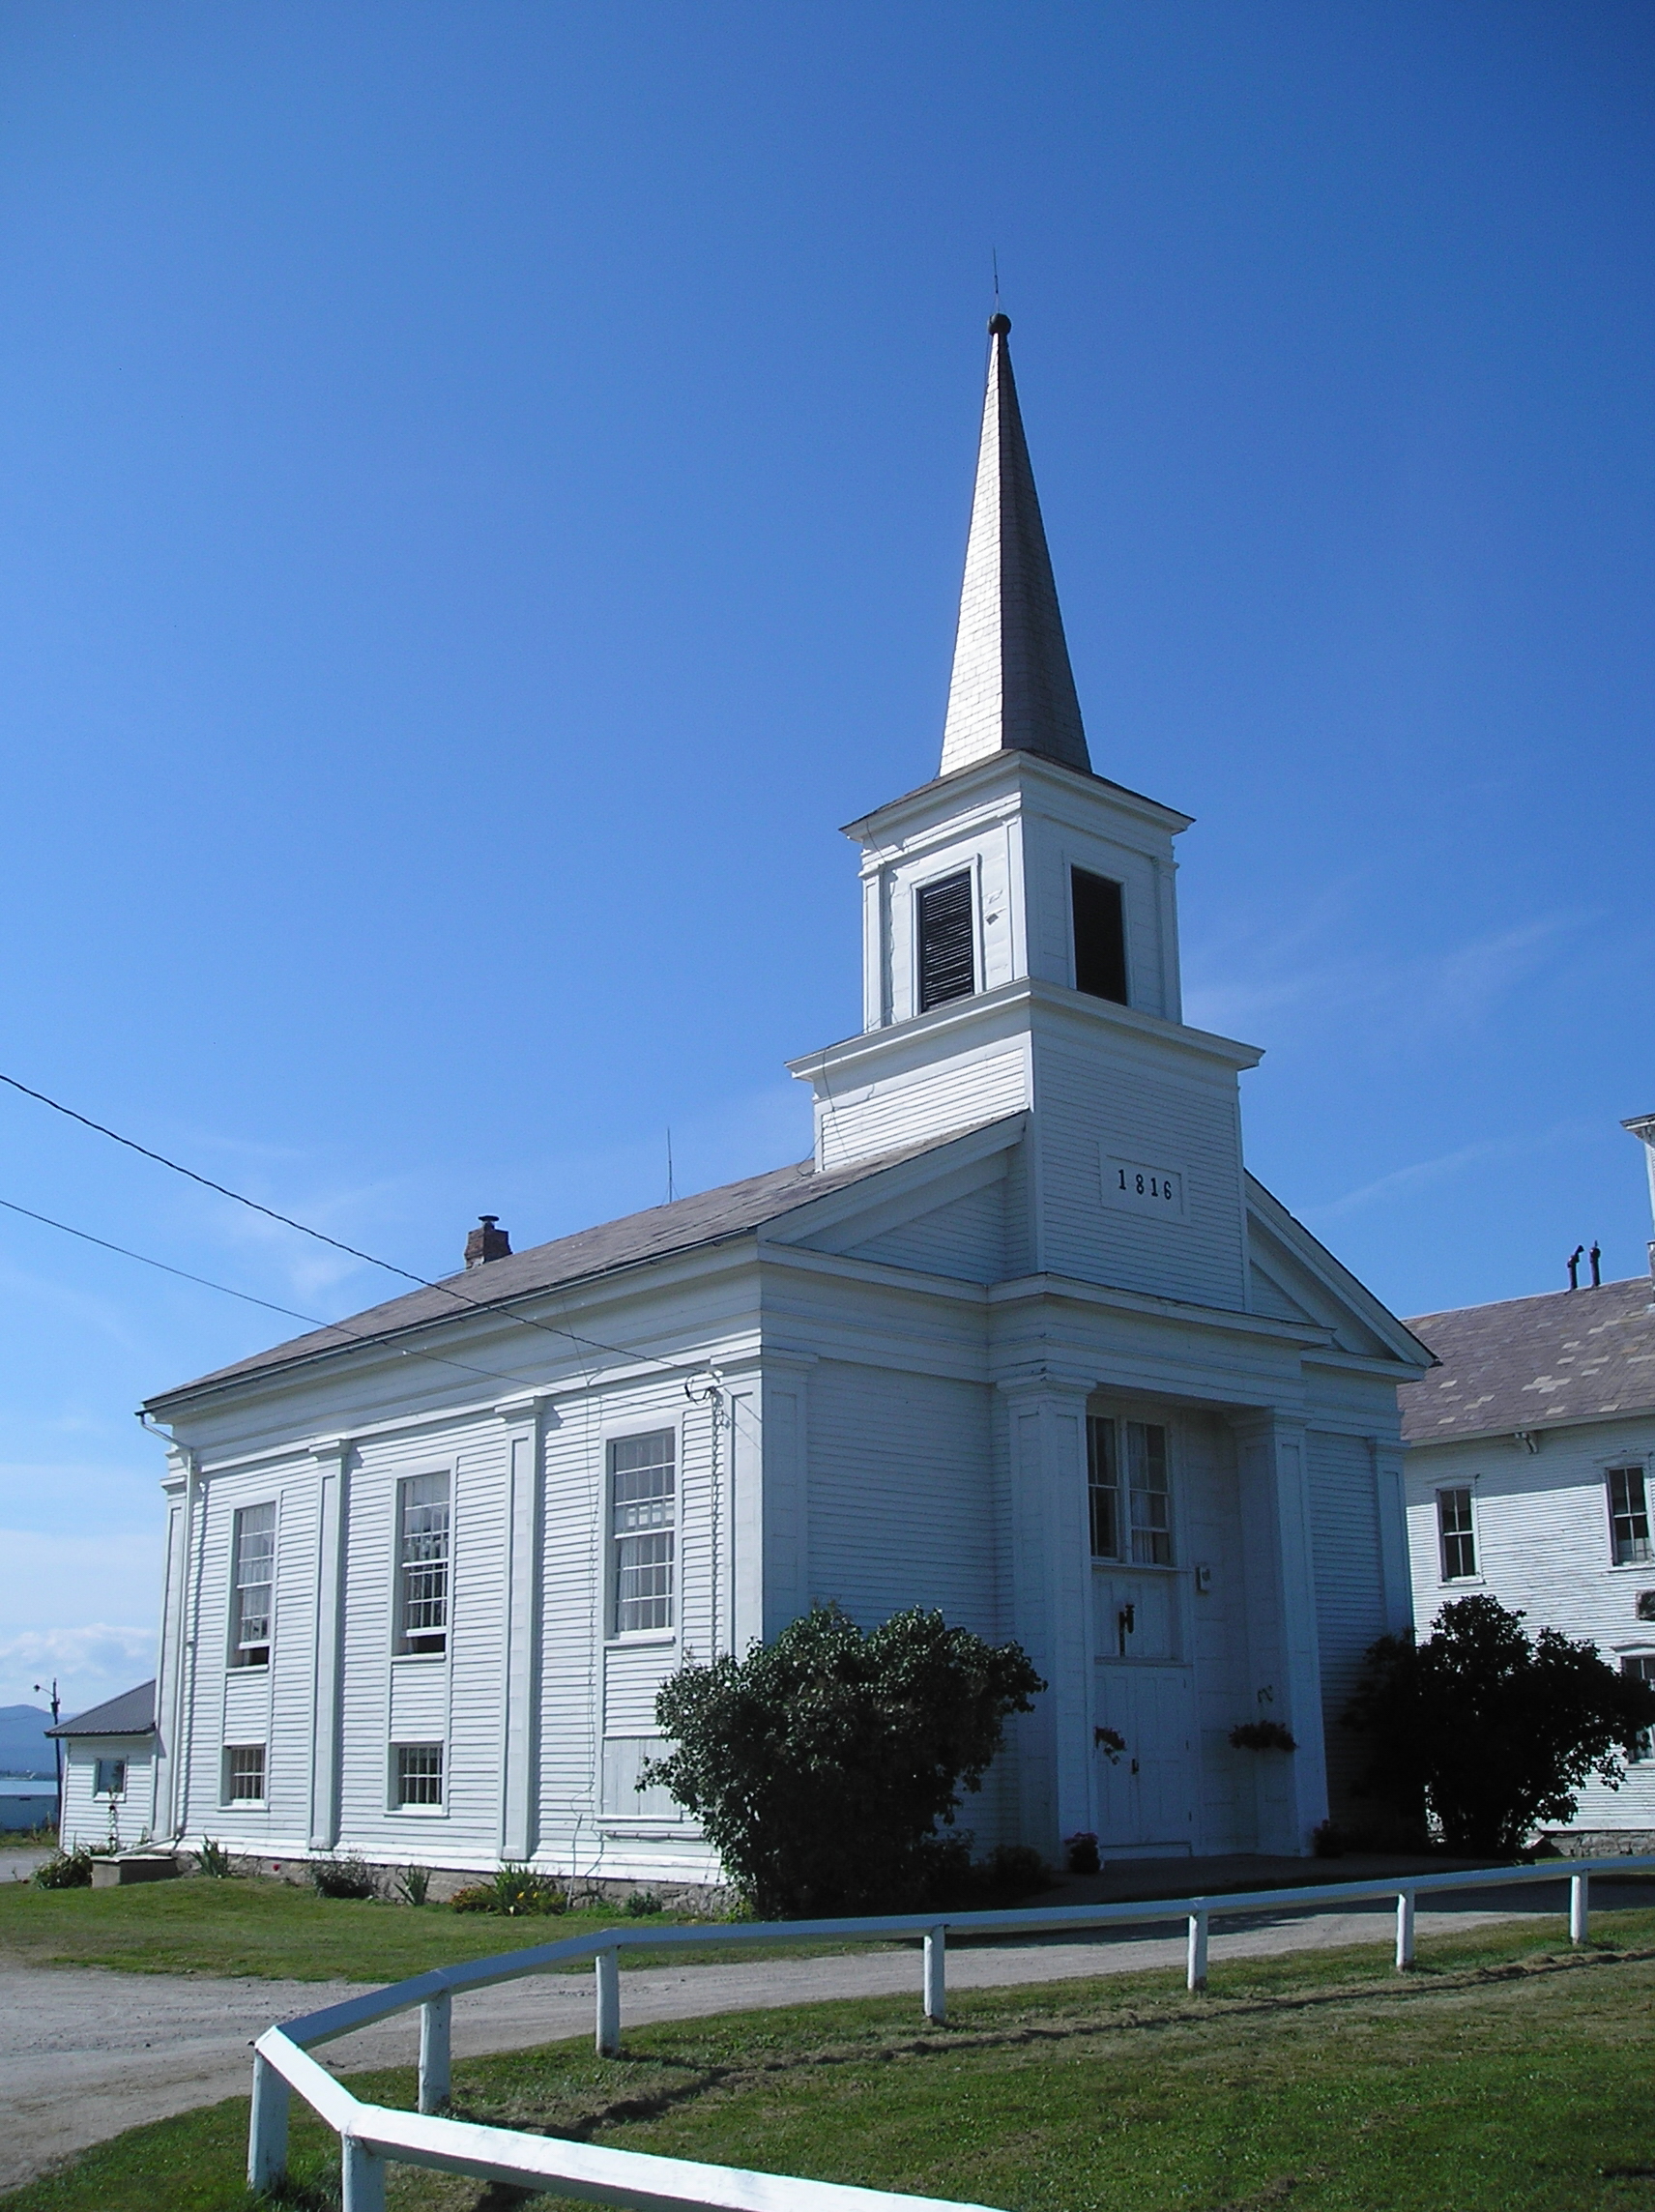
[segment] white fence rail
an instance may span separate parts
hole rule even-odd
[[[1458,1890],[1569,1882],[1569,1936],[1577,1945],[1588,1939],[1590,1877],[1655,1874],[1655,1856],[1628,1856],[1144,1902],[820,1921],[607,1929],[421,1974],[271,2028],[256,2041],[247,2177],[253,2190],[269,2190],[285,2173],[290,2092],[295,2089],[340,2137],[344,2212],[382,2212],[388,2161],[549,2189],[574,2197],[654,2212],[985,2212],[985,2208],[624,2152],[441,2117],[450,2093],[452,1996],[592,1959],[595,1971],[595,2048],[604,2056],[619,2053],[622,2036],[620,1953],[624,1948],[656,1950],[828,1938],[849,1943],[922,1939],[922,2011],[929,2022],[946,2018],[946,1936],[1057,1934],[1185,1921],[1187,1928],[1186,1981],[1192,1993],[1206,1988],[1208,1926],[1218,1916],[1300,1916],[1330,1906],[1395,1898],[1395,1965],[1400,1972],[1413,1965],[1415,1901]],[[308,2053],[321,2044],[418,2006],[421,2014],[418,2112],[361,2103]]]

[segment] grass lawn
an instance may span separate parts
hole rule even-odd
[[[1655,2205],[1655,1912],[1602,1915],[1598,1941],[1581,1954],[1553,1948],[1554,1932],[1511,1925],[1434,1941],[1413,1976],[1388,1974],[1380,1947],[1215,1965],[1212,1994],[1191,2000],[1171,1973],[959,1995],[947,2028],[923,2029],[910,1998],[848,2002],[635,2029],[623,2058],[599,2061],[582,2040],[457,2066],[454,2105],[466,2116],[690,2157],[966,2199],[1024,2212],[1632,2212]],[[0,2212],[240,2212],[247,2107],[242,2099],[128,2134],[58,2175],[0,2197]],[[390,2200],[397,2212],[466,2212],[509,2201],[478,2184],[393,2167]],[[334,2203],[335,2145],[306,2115],[294,2129],[296,2202]],[[358,2094],[408,2104],[414,2078],[406,2071],[353,2078]]]
[[[514,1917],[455,1912],[435,1904],[418,1909],[383,1902],[319,1899],[310,1888],[264,1877],[222,1879],[195,1877],[121,1888],[44,1891],[21,1881],[0,1883],[0,1959],[9,1964],[96,1965],[119,1970],[387,1983],[439,1965],[542,1944],[608,1926],[648,1927],[616,1911]],[[803,1942],[796,1944],[710,1944],[687,1953],[641,1949],[622,1954],[626,1966],[729,1961],[842,1950],[843,1943]],[[673,1925],[674,1916],[663,1913],[656,1925]],[[591,1972],[582,1961],[569,1971]]]

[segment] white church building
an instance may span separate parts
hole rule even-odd
[[[711,1849],[669,1799],[635,1785],[656,1738],[655,1689],[682,1664],[749,1647],[820,1599],[869,1624],[915,1604],[1029,1651],[1048,1684],[967,1813],[980,1844],[1022,1839],[1057,1860],[1066,1835],[1092,1831],[1107,1856],[1306,1850],[1350,1756],[1331,1727],[1362,1648],[1410,1616],[1397,1391],[1431,1356],[1244,1169],[1237,1080],[1261,1053],[1182,1021],[1174,847],[1189,817],[1095,773],[1089,756],[1015,393],[1003,316],[997,316],[945,730],[938,777],[849,825],[861,857],[863,1030],[790,1063],[815,1097],[812,1157],[516,1254],[491,1219],[472,1237],[463,1272],[151,1399],[146,1413],[171,1433],[165,1586],[152,1752],[122,1831],[220,1841],[266,1861],[350,1849],[377,1863],[485,1870],[504,1858],[621,1882],[716,1880]],[[1233,1749],[1232,1729],[1266,1718],[1292,1733],[1293,1751]]]

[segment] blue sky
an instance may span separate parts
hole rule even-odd
[[[0,1068],[417,1272],[450,1268],[479,1211],[499,1212],[520,1246],[661,1198],[669,1122],[682,1190],[799,1156],[809,1120],[780,1062],[858,1026],[856,861],[834,827],[935,772],[973,453],[995,249],[1094,764],[1195,815],[1180,876],[1189,1017],[1267,1048],[1243,1095],[1254,1170],[1401,1313],[1559,1287],[1572,1245],[1600,1236],[1610,1275],[1640,1271],[1649,1227],[1640,1152],[1618,1121],[1652,1106],[1650,905],[1655,22],[1638,4],[862,5],[53,5],[0,8],[0,693],[6,782]],[[160,1454],[131,1417],[140,1397],[288,1333],[274,1319],[0,1213],[0,1703],[54,1668],[81,1704],[148,1672],[155,1616]],[[3,1094],[0,1196],[277,1302],[333,1317],[394,1286]]]

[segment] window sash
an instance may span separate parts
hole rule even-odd
[[[677,1517],[676,1433],[670,1430],[613,1441],[609,1447],[609,1510],[613,1566],[612,1631],[618,1635],[671,1628],[674,1624]]]
[[[244,1665],[255,1651],[268,1657],[272,1629],[277,1507],[271,1502],[239,1510],[235,1517],[234,1544],[232,1648],[234,1657]]]
[[[1608,1470],[1608,1478],[1612,1557],[1614,1565],[1648,1563],[1652,1557],[1644,1471],[1641,1467],[1629,1466]]]
[[[1620,1669],[1622,1674],[1655,1685],[1655,1654],[1638,1654],[1621,1658]],[[1630,1756],[1629,1763],[1644,1763],[1655,1758],[1655,1732],[1646,1730],[1640,1732],[1636,1748]]]
[[[226,1797],[230,1803],[257,1802],[264,1800],[266,1782],[266,1746],[260,1745],[227,1746],[225,1751]]]
[[[1476,1576],[1475,1546],[1470,1488],[1454,1488],[1437,1491],[1437,1497],[1443,1581],[1471,1579]]]
[[[1088,1420],[1089,1497],[1091,1556],[1095,1558],[1118,1559],[1120,1555],[1120,1518],[1119,1478],[1115,1421],[1090,1415]]]
[[[441,1806],[444,1800],[444,1748],[442,1744],[403,1744],[395,1747],[396,1766],[396,1801],[399,1806]]]
[[[1134,1421],[1125,1423],[1132,1562],[1138,1564],[1171,1565],[1173,1561],[1167,1439],[1165,1426]]]
[[[398,1625],[401,1644],[408,1649],[442,1649],[447,1643],[451,1557],[451,1512],[448,1472],[405,1478],[399,1486]]]

